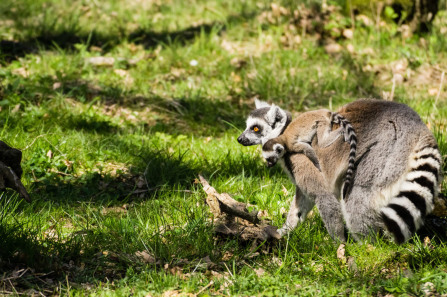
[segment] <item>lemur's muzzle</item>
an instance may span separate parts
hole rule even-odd
[[[248,138],[245,137],[244,133],[242,133],[237,139],[237,140],[241,145],[248,146],[251,144]]]
[[[266,160],[267,164],[267,168],[268,166],[269,168],[274,166],[276,164],[275,160],[271,159],[273,158],[269,158],[267,159]]]

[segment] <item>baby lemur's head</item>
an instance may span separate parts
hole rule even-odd
[[[278,142],[276,138],[268,141],[263,145],[262,150],[262,154],[267,163],[267,166],[270,167],[274,166],[278,161],[279,159],[283,157],[285,153],[285,149],[284,145]]]

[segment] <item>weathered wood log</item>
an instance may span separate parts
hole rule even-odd
[[[219,193],[199,174],[199,180],[203,187],[203,189],[207,194],[206,202],[209,206],[212,213],[216,219],[215,226],[215,232],[228,235],[233,235],[238,236],[244,240],[252,240],[256,239],[265,240],[273,238],[280,239],[281,237],[276,231],[276,227],[269,225],[264,221],[259,219],[257,209],[249,212],[246,204],[236,201],[228,193]],[[243,219],[238,221],[235,217]]]
[[[21,151],[17,149],[11,147],[2,141],[0,141],[0,190],[5,190],[6,188],[10,188],[18,192],[22,198],[29,202],[31,202],[29,195],[27,192],[20,179],[22,175],[23,171],[20,164],[21,163],[22,155]]]

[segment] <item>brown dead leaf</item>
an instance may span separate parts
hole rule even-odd
[[[428,94],[431,96],[436,96],[438,94],[438,90],[440,89],[437,88],[431,88],[428,90]]]
[[[431,249],[434,249],[434,247],[430,240],[430,238],[426,236],[424,239],[424,247]]]
[[[232,71],[230,75],[231,77],[231,78],[234,83],[238,83],[242,81],[241,77],[237,74],[236,74],[233,72]]]
[[[347,265],[349,270],[354,272],[358,272],[358,267],[356,263],[355,258],[351,256],[350,255],[347,259]]]
[[[258,213],[258,215],[257,215],[259,219],[261,218],[265,218],[269,217],[269,215],[268,211],[264,210],[260,210]]]
[[[315,272],[320,272],[324,271],[324,269],[323,264],[319,263],[317,263],[313,261],[311,264],[311,268],[312,266],[315,270]]]
[[[355,53],[355,49],[353,45],[351,44],[347,44],[346,47],[347,51],[351,54],[354,54]]]
[[[288,212],[288,211],[285,207],[281,207],[280,209],[280,213],[282,217],[283,216],[287,214]]]
[[[391,68],[394,74],[395,73],[399,73],[403,74],[407,70],[409,63],[407,59],[405,58],[398,60],[391,63]]]
[[[283,192],[284,196],[288,196],[289,194],[288,190],[286,189],[284,185],[280,185],[282,186],[282,194]]]
[[[90,64],[94,66],[113,66],[115,62],[115,58],[111,57],[107,57],[99,56],[97,57],[90,57],[85,60],[87,64]]]
[[[277,265],[277,266],[281,266],[283,263],[281,259],[275,256],[274,255],[271,261],[273,263]]]
[[[70,161],[66,159],[63,160],[65,161],[63,161],[66,166],[67,166],[67,170],[71,170],[73,166],[73,163],[75,162],[71,161]]]
[[[370,48],[366,48],[361,51],[362,54],[371,56],[375,54],[375,53],[374,49]]]
[[[344,29],[342,33],[343,36],[348,39],[352,39],[354,36],[354,31],[351,29]]]
[[[258,277],[260,277],[264,275],[265,274],[265,270],[262,268],[258,268],[253,270],[255,271],[255,272]]]
[[[197,295],[190,293],[185,293],[178,290],[168,290],[170,291],[166,291],[161,295],[164,297],[194,297]]]
[[[46,152],[46,156],[50,159],[54,158],[53,157],[53,152],[51,150],[48,150],[47,154]]]
[[[152,264],[156,264],[156,260],[154,256],[150,255],[147,251],[138,251],[134,254],[138,257],[142,259],[145,263]]]
[[[345,246],[347,246],[343,243],[341,244],[340,244],[338,248],[336,254],[337,252],[337,257],[344,265],[347,261],[345,254]]]
[[[343,49],[343,47],[337,43],[329,43],[324,47],[326,52],[329,54],[335,54],[341,52]]]
[[[374,23],[370,18],[365,15],[360,14],[355,17],[356,21],[358,21],[362,23],[367,27],[370,27],[374,25]]]
[[[55,90],[61,88],[62,84],[60,82],[57,82],[53,83],[53,87],[52,85],[53,90]]]
[[[299,35],[288,32],[286,32],[280,39],[282,45],[287,48],[295,48],[299,45],[301,44],[301,38]]]
[[[20,110],[21,104],[16,104],[12,110],[11,109],[11,113],[16,113]]]
[[[133,84],[134,82],[134,80],[129,73],[129,72],[123,69],[114,69],[114,73],[123,78],[122,82],[125,86],[129,86]]]
[[[173,266],[175,267],[171,267],[167,270],[173,275],[178,276],[182,276],[183,274],[183,268],[182,268],[178,266]]]
[[[12,73],[15,75],[21,76],[25,78],[29,77],[30,73],[26,68],[22,67],[12,70]]]
[[[111,213],[127,213],[127,210],[121,207],[104,207],[101,211],[102,214],[105,215]]]
[[[393,80],[395,84],[401,84],[404,82],[404,78],[403,75],[399,73],[395,73],[393,76]]]
[[[237,69],[240,69],[244,67],[247,63],[247,61],[243,59],[236,57],[234,57],[230,62],[231,65]]]
[[[56,230],[55,229],[54,225],[50,226],[46,231],[45,230],[43,234],[44,238],[51,239],[58,239],[58,234]]]
[[[231,259],[234,255],[232,252],[228,251],[226,251],[222,257],[222,261],[227,261]]]
[[[102,52],[102,48],[101,48],[97,46],[92,46],[88,49],[92,52],[98,52],[98,53]]]
[[[421,286],[421,290],[424,294],[424,296],[436,296],[436,290],[434,284],[431,282],[426,282]]]

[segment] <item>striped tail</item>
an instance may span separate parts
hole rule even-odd
[[[355,161],[357,146],[357,139],[355,131],[350,122],[345,118],[338,113],[334,113],[332,121],[335,123],[340,125],[343,129],[345,137],[345,141],[350,143],[350,150],[347,169],[344,182],[342,189],[342,199],[345,199],[351,187],[355,169]]]
[[[441,165],[442,159],[439,151],[436,145],[434,146],[426,146],[412,154],[409,163],[409,169],[399,189],[399,193],[391,199],[389,204],[381,209],[380,215],[387,230],[393,235],[396,242],[401,243],[406,241],[423,225],[424,219],[427,214],[431,213],[434,207],[434,199],[437,195],[439,190]]]

